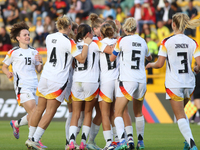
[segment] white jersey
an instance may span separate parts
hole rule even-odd
[[[146,83],[146,77],[145,66],[144,61],[145,63],[145,57],[151,56],[146,43],[145,40],[138,35],[134,34],[135,35],[131,35],[119,38],[115,47],[115,51],[113,52],[120,52],[120,69],[119,80],[122,81],[133,81],[141,83]]]
[[[114,62],[111,62],[110,59],[110,55],[102,52],[100,54],[100,79],[101,83],[105,83],[105,82],[117,79],[119,74],[119,58],[118,56]],[[117,39],[114,39],[104,38],[101,42],[108,45],[112,45],[116,43]],[[103,51],[102,49],[101,51]]]
[[[69,76],[69,70],[72,64],[73,57],[75,57],[81,53],[81,51],[78,51],[78,50],[74,41],[73,40],[68,38],[67,35],[63,34],[59,32],[57,32],[47,36],[46,40],[47,50],[47,60],[44,66],[44,68],[41,76],[44,78],[45,78],[58,83],[65,83],[67,80]]]
[[[198,44],[192,39],[187,36],[183,34],[178,34],[167,38],[162,41],[158,55],[166,57],[166,62],[167,66],[166,67],[166,71],[165,84],[166,88],[193,88],[195,85],[195,77],[192,71],[191,66],[192,60],[192,56],[196,57],[200,56],[200,52]]]
[[[105,45],[100,42],[96,40],[95,40],[89,45],[88,50],[88,54],[86,60],[84,64],[79,63],[76,59],[75,62],[75,66],[73,78],[73,82],[91,82],[95,83],[98,82],[99,76],[99,53],[101,49],[105,50],[106,45]],[[78,42],[77,41],[77,46],[80,52],[82,51],[84,42],[82,41]]]
[[[4,60],[3,61],[5,64],[9,66],[11,63],[14,77],[14,85],[17,87],[23,87],[36,88],[38,84],[37,73],[36,75],[35,66],[40,64],[39,63],[39,62],[35,60],[35,55],[39,52],[30,46],[28,49],[23,49],[17,46],[18,47],[15,47],[7,53],[7,54]]]

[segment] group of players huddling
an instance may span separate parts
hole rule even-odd
[[[69,115],[66,122],[66,141],[65,150],[72,150],[101,149],[95,144],[94,140],[99,130],[100,124],[102,123],[104,137],[106,144],[103,150],[119,150],[126,149],[131,150],[135,148],[140,149],[144,149],[144,131],[145,121],[141,111],[146,90],[145,58],[150,62],[152,58],[147,46],[145,40],[135,33],[137,24],[134,18],[127,18],[122,28],[126,36],[120,37],[121,24],[117,21],[104,21],[95,14],[90,14],[91,27],[87,24],[82,24],[78,26],[65,16],[58,18],[56,25],[58,32],[50,34],[46,37],[47,56],[47,60],[43,68],[42,58],[35,49],[29,46],[30,42],[30,38],[29,27],[23,22],[14,24],[11,29],[11,38],[17,41],[19,45],[8,52],[3,62],[4,62],[2,69],[9,79],[14,76],[14,88],[16,93],[18,104],[26,109],[27,115],[18,120],[11,120],[10,124],[13,130],[15,138],[19,139],[19,127],[25,125],[29,124],[29,132],[28,139],[24,144],[30,149],[34,149],[41,150],[47,147],[40,142],[41,138],[60,105],[65,99],[68,103]],[[147,64],[146,68],[161,68],[167,60],[165,85],[166,89],[166,99],[169,99],[180,130],[185,139],[184,150],[197,150],[187,117],[184,111],[184,107],[190,99],[195,86],[195,78],[191,68],[192,56],[195,58],[197,65],[193,70],[198,73],[200,69],[200,49],[198,45],[195,41],[183,34],[185,28],[194,28],[200,25],[200,20],[190,20],[186,14],[178,13],[173,16],[172,28],[175,34],[163,40],[160,47],[158,61]],[[132,122],[128,110],[127,105],[129,101],[133,101],[133,109],[135,117],[135,122],[138,140],[136,147],[134,143]],[[76,138],[82,126],[82,133],[80,146],[76,144]],[[36,71],[42,73],[38,84]],[[96,110],[96,116],[92,119],[93,106]],[[12,72],[7,68],[12,64]]]

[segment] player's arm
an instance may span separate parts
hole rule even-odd
[[[103,52],[108,54],[112,54],[112,53],[114,49],[115,45],[107,45],[103,51]]]
[[[146,60],[151,61],[152,60],[152,56],[151,55],[145,58],[148,59]]]
[[[35,66],[37,72],[40,73],[42,71],[43,67],[43,63],[42,58],[39,54],[38,52],[35,56],[35,60],[40,63]]]
[[[8,67],[10,66],[8,65],[7,65],[4,63],[2,67],[2,70],[4,74],[6,74],[9,79],[11,79],[13,77],[13,73],[9,71]]]
[[[195,57],[196,63],[197,64],[194,68],[195,73],[199,73],[200,71],[200,56],[196,56],[198,57]]]
[[[119,52],[117,52],[114,50],[111,55],[110,58],[110,60],[111,62],[115,61],[117,57]]]
[[[88,51],[88,47],[89,45],[92,41],[92,39],[88,37],[86,38],[84,38],[84,44],[81,54],[80,54],[76,56],[75,55],[75,59],[81,63],[83,63],[84,64],[87,57]]]
[[[165,62],[166,57],[162,56],[159,56],[157,61],[152,63],[148,63],[145,68],[145,69],[152,68],[156,68],[157,69],[163,67],[163,66]]]

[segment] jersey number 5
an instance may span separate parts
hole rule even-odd
[[[141,52],[141,51],[136,50],[132,50],[132,61],[136,61],[136,66],[131,66],[131,69],[139,69],[140,59],[140,57],[136,57],[136,54],[139,54],[140,56]]]
[[[188,73],[188,67],[187,56],[187,52],[179,52],[178,51],[177,56],[183,56],[184,58],[185,59],[181,60],[181,64],[184,64],[184,69],[180,70],[177,71],[180,73]]]

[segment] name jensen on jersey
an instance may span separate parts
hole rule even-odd
[[[133,42],[132,41],[132,46],[139,47],[141,47],[141,43]]]
[[[76,47],[78,47],[78,49],[83,49],[83,46],[80,45]]]
[[[175,44],[175,48],[188,48],[188,44],[187,44],[181,43],[183,44]]]

